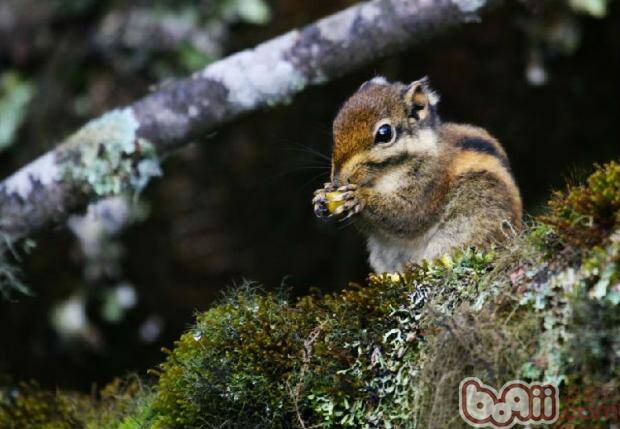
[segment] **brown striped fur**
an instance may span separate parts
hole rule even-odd
[[[343,106],[335,119],[333,129],[332,182],[318,192],[314,200],[320,202],[324,192],[346,185],[347,204],[335,215],[356,218],[355,224],[368,238],[371,266],[377,272],[402,270],[407,263],[433,258],[470,245],[483,246],[503,240],[512,232],[521,229],[521,201],[518,188],[511,173],[506,152],[499,142],[485,130],[478,127],[441,122],[436,111],[438,97],[430,88],[426,79],[409,84],[389,83],[382,78],[376,78],[363,85]],[[395,137],[388,143],[375,143],[377,128],[386,124],[390,126]]]

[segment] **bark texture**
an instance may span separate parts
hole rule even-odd
[[[99,198],[145,186],[150,178],[161,174],[156,159],[208,131],[245,113],[290,101],[292,96],[309,86],[327,82],[378,58],[386,56],[461,23],[474,21],[498,0],[375,0],[356,5],[298,30],[294,30],[247,50],[242,51],[214,63],[188,77],[166,85],[128,106],[110,112],[88,123],[54,149],[16,172],[0,184],[0,232],[12,239],[23,238],[52,223],[64,220],[70,213]]]

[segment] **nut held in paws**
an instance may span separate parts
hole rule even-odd
[[[344,204],[344,200],[341,199],[342,193],[343,192],[329,192],[325,194],[326,201],[326,205],[330,213],[334,213],[336,209]]]

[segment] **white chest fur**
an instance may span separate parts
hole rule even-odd
[[[447,250],[432,239],[439,233],[436,225],[420,235],[411,239],[396,238],[376,235],[369,235],[367,243],[369,254],[369,263],[374,272],[380,273],[402,271],[405,265],[409,263],[416,263],[420,262],[424,259],[432,259],[441,255]]]

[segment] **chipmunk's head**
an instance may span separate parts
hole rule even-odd
[[[415,81],[408,85],[400,83],[389,83],[384,77],[377,77],[364,83],[353,96],[346,101],[336,117],[333,127],[332,181],[341,184],[351,183],[368,185],[388,168],[396,166],[415,157],[438,157],[440,152],[439,143],[435,132],[439,121],[436,108],[439,98],[430,88],[426,78]]]

